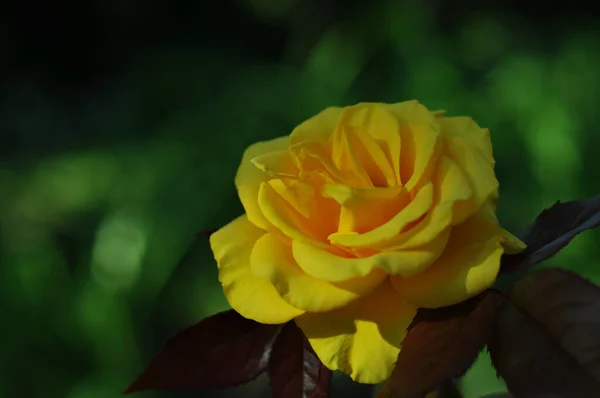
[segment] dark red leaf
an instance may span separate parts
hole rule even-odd
[[[418,398],[437,388],[449,379],[462,375],[474,361],[485,345],[491,333],[495,312],[501,301],[500,294],[492,290],[487,290],[479,295],[457,305],[435,309],[420,309],[410,325],[392,375],[379,392],[377,397]]]
[[[224,387],[237,385],[250,381],[266,370],[274,342],[282,327],[281,325],[265,325],[244,318],[235,311],[231,310],[211,316],[171,337],[157,353],[140,376],[125,392],[129,393],[154,389],[188,389],[202,387]]]
[[[600,397],[600,288],[574,273],[560,269],[545,269],[532,272],[515,282],[498,311],[495,328],[488,345],[492,361],[497,371],[505,380],[511,393],[517,398],[558,397],[569,397],[588,398]]]
[[[558,202],[548,209],[544,210],[535,220],[521,238],[528,246],[524,252],[514,255],[505,255],[502,259],[501,273],[512,273],[527,268],[551,257],[564,247],[577,235],[585,230],[597,227],[600,223],[600,195],[588,199],[563,203]]]
[[[274,344],[268,371],[273,398],[328,398],[331,372],[324,366],[316,355],[300,328],[293,322],[287,322]]]

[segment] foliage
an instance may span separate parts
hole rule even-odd
[[[334,2],[306,1],[301,8],[293,2],[250,1],[216,2],[214,15],[201,2],[185,7],[179,2],[88,4],[98,23],[88,23],[86,13],[54,12],[65,16],[54,20],[43,10],[22,13],[40,23],[23,22],[23,31],[41,30],[26,43],[15,40],[9,23],[0,33],[1,58],[8,61],[3,89],[0,125],[2,136],[0,171],[0,319],[6,344],[0,345],[0,397],[116,398],[168,336],[210,314],[227,310],[206,241],[193,239],[198,228],[220,226],[241,212],[231,181],[242,150],[251,142],[276,136],[327,105],[347,105],[358,100],[395,101],[418,97],[429,107],[453,105],[449,112],[469,114],[492,131],[498,175],[502,185],[499,209],[502,222],[510,230],[521,230],[540,210],[556,201],[592,196],[600,173],[596,151],[600,138],[596,133],[600,59],[597,50],[600,36],[597,26],[579,16],[575,24],[561,12],[560,19],[531,23],[520,10],[448,9],[394,1],[336,6]],[[549,265],[563,264],[595,283],[600,281],[596,230],[574,239]],[[461,387],[466,398],[502,390],[485,351],[463,379]],[[365,389],[335,377],[341,396],[365,396]],[[245,396],[261,396],[268,386],[260,379],[236,392]],[[202,396],[234,396],[229,392],[203,391]],[[102,39],[90,36],[95,26],[103,26]],[[141,397],[189,396],[158,392]],[[124,26],[134,31],[128,40],[123,38]],[[19,50],[20,64],[9,57]]]
[[[592,398],[600,395],[600,287],[570,271],[556,268],[529,272],[517,279],[505,293],[489,288],[471,299],[452,306],[430,309],[420,309],[409,328],[391,376],[377,394],[377,398],[423,398],[437,390],[442,398],[452,396],[444,389],[447,383],[463,375],[486,344],[498,374],[506,381],[511,394],[518,398],[533,398],[549,396]],[[268,367],[272,396],[276,398],[294,397],[319,398],[329,396],[329,373],[311,349],[302,332],[291,321],[281,327],[281,335],[275,337],[277,326],[261,324],[238,317],[231,310],[207,319],[192,329],[197,332],[190,337],[189,329],[177,335],[168,342],[128,391],[221,385],[227,387],[251,380]],[[541,213],[521,239],[528,244],[528,250],[518,254],[504,254],[501,263],[501,274],[525,270],[555,254],[579,232],[599,225],[600,204],[599,195],[591,199],[557,204]],[[217,355],[213,352],[223,346],[224,350]],[[287,337],[292,329],[294,338]]]

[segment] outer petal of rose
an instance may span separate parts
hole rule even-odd
[[[445,137],[459,137],[466,141],[473,147],[481,152],[489,163],[493,165],[495,163],[493,153],[489,130],[485,128],[481,128],[471,117],[438,117],[438,119],[442,133]]]
[[[248,221],[247,217],[243,215],[212,234],[210,238],[211,247],[218,265],[219,273],[219,279],[223,286],[224,293],[231,307],[243,316],[261,323],[270,324],[277,324],[284,323],[305,312],[296,308],[285,302],[279,295],[271,283],[267,279],[255,277],[252,273],[250,267],[250,254],[257,240],[266,233]]]
[[[243,157],[235,178],[235,184],[241,201],[250,222],[263,229],[267,229],[268,223],[262,213],[258,205],[258,195],[260,183],[268,179],[269,175],[257,168],[250,160],[264,154],[271,152],[284,150],[288,147],[289,137],[285,136],[268,141],[260,142],[254,144],[247,148],[243,155]]]
[[[339,370],[350,375],[356,382],[374,384],[382,382],[390,376],[407,329],[417,311],[417,307],[408,303],[397,293],[393,290],[388,280],[369,295],[342,309],[324,313],[307,313],[295,319],[296,323],[303,331],[320,360],[330,369]]]
[[[409,301],[420,307],[433,308],[451,305],[465,300],[492,286],[496,279],[500,264],[500,258],[504,251],[501,243],[503,239],[503,233],[499,225],[491,220],[480,212],[463,223],[453,228],[450,239],[442,256],[428,268],[421,272],[409,277],[395,276],[391,277],[394,288]]]
[[[527,245],[507,230],[503,230],[503,237],[502,244],[505,253],[510,255],[520,253],[526,249]]]
[[[416,100],[411,100],[393,104],[382,104],[385,108],[387,110],[393,114],[401,121],[418,124],[426,124],[432,126],[437,126],[438,122],[433,114],[424,106]]]
[[[281,297],[292,306],[311,312],[321,312],[339,308],[367,294],[378,286],[387,276],[381,270],[375,270],[364,277],[339,283],[330,283],[316,279],[306,274],[296,263],[292,255],[292,248],[282,243],[280,239],[271,234],[265,234],[259,238],[255,245],[250,258],[250,264],[252,272],[256,277],[269,279]]]
[[[493,165],[481,152],[471,145],[461,137],[455,136],[445,140],[445,152],[450,158],[456,162],[465,173],[469,181],[474,193],[473,199],[475,207],[480,207],[496,194],[499,186],[499,182],[496,178]]]
[[[368,275],[375,270],[383,270],[386,274],[409,276],[429,266],[437,260],[442,253],[450,236],[450,229],[446,229],[430,242],[425,245],[408,250],[382,252],[368,257],[358,258],[343,257],[326,250],[307,244],[295,240],[292,245],[294,258],[303,271],[317,279],[329,282],[339,282]]]
[[[289,138],[290,140],[290,145],[295,145],[302,142],[309,141],[317,141],[328,142],[330,137],[333,133],[338,124],[343,108],[337,107],[329,107],[297,126],[292,132]]]
[[[259,170],[265,174],[263,177],[263,181],[269,178],[286,177],[293,178],[297,178],[300,171],[294,163],[288,148],[284,149],[265,153],[250,159],[250,162]]]
[[[501,240],[501,244],[504,249],[504,254],[516,254],[521,252],[526,249],[527,245],[514,235],[508,231],[504,229],[500,229]],[[494,224],[500,225],[496,214],[496,205],[494,201],[489,201],[479,210],[479,215],[487,219],[489,223]]]

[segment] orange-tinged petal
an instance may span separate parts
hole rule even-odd
[[[255,243],[266,233],[252,224],[244,214],[212,234],[210,238],[211,247],[218,265],[219,279],[223,286],[224,293],[231,307],[243,316],[261,323],[270,324],[277,324],[284,323],[305,312],[296,308],[285,302],[279,295],[271,283],[267,279],[255,277],[252,273],[250,267],[250,256]]]
[[[272,179],[265,183],[274,191],[288,204],[297,212],[304,217],[308,219],[313,211],[314,213],[314,197],[315,193],[313,187],[296,179]]]
[[[247,148],[243,155],[243,157],[235,178],[235,184],[241,201],[250,222],[261,228],[268,229],[268,223],[262,213],[258,205],[258,196],[260,184],[269,178],[269,176],[252,164],[251,160],[255,157],[275,151],[281,151],[287,149],[290,137],[286,136],[267,141],[256,143]]]
[[[497,223],[482,212],[477,213],[462,224],[453,227],[450,239],[444,252],[439,259],[428,268],[419,273],[409,277],[395,276],[390,277],[396,290],[410,302],[420,307],[433,308],[451,305],[465,300],[492,286],[496,279],[500,264],[500,258],[504,251],[501,243],[503,239],[503,232]]]
[[[403,187],[397,186],[386,188],[352,188],[345,185],[335,184],[325,184],[322,191],[323,196],[334,199],[341,207],[339,221],[338,232],[353,232],[362,233],[373,229],[388,221],[395,215],[401,211],[410,201],[410,195]]]
[[[388,274],[409,276],[427,267],[435,261],[442,253],[450,236],[450,229],[443,231],[428,244],[412,249],[382,252],[366,257],[358,258],[344,257],[323,249],[297,241],[292,242],[293,255],[300,268],[309,275],[321,280],[331,282],[339,282],[368,275],[375,270],[381,270]]]
[[[389,250],[403,250],[418,247],[432,241],[443,231],[452,225],[462,222],[469,216],[473,214],[478,209],[468,200],[472,198],[473,192],[465,175],[461,169],[449,158],[442,156],[439,163],[438,168],[433,178],[433,185],[435,189],[435,203],[432,209],[426,217],[411,229],[396,238]]]
[[[329,240],[333,243],[343,246],[350,247],[362,247],[380,249],[384,249],[395,241],[404,229],[413,222],[419,219],[431,209],[434,199],[434,188],[431,182],[422,188],[416,195],[413,200],[389,221],[374,229],[361,234],[356,233],[342,232],[334,233],[329,236]]]
[[[374,384],[382,382],[390,376],[407,329],[417,311],[417,307],[406,302],[399,294],[395,292],[387,280],[369,295],[344,308],[326,313],[307,313],[295,319],[297,324],[303,331],[320,360],[330,369],[339,370],[350,375],[356,382]]]
[[[303,241],[317,246],[328,247],[326,240],[330,230],[334,230],[337,225],[338,217],[329,213],[329,205],[313,205],[314,195],[313,189],[310,185],[296,181],[291,181],[288,186],[281,180],[272,180],[261,183],[258,195],[258,204],[266,220],[284,235],[291,239]]]
[[[315,312],[327,311],[344,306],[368,293],[379,285],[387,276],[378,269],[364,277],[333,284],[316,279],[308,275],[298,266],[293,257],[291,247],[284,244],[278,238],[271,234],[265,234],[258,239],[251,254],[250,265],[254,276],[269,279],[281,297],[292,306],[308,311]]]

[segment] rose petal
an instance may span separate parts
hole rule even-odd
[[[306,274],[296,263],[292,255],[292,249],[271,234],[266,234],[259,238],[255,245],[250,258],[250,264],[253,274],[258,277],[270,280],[273,285],[283,299],[294,307],[313,312],[320,312],[327,311],[344,306],[369,292],[384,280],[386,276],[383,272],[376,270],[364,277],[334,284],[316,279]]]
[[[395,240],[408,225],[422,217],[432,207],[434,198],[433,197],[434,188],[432,183],[429,183],[420,190],[409,204],[397,214],[387,222],[376,228],[361,234],[344,232],[333,233],[329,237],[330,242],[343,246],[349,247],[384,248]]]
[[[447,139],[444,151],[464,172],[473,190],[473,199],[475,207],[480,207],[491,199],[498,192],[499,183],[495,176],[494,167],[484,155],[461,137],[456,136]]]
[[[394,171],[387,158],[385,153],[380,145],[372,136],[361,130],[350,131],[350,140],[364,169],[370,180],[372,185],[376,187],[393,187],[399,185],[396,178]],[[378,128],[384,130],[387,126],[379,126]],[[382,122],[373,119],[372,123]]]
[[[408,276],[418,272],[432,264],[442,254],[450,235],[450,229],[446,229],[430,242],[423,246],[411,249],[378,253],[368,257],[358,258],[350,258],[341,256],[320,248],[297,241],[292,242],[293,255],[300,268],[309,275],[321,280],[331,282],[339,282],[368,275],[375,270],[379,269],[388,274]]]
[[[491,139],[489,130],[485,128],[481,128],[471,117],[439,117],[440,129],[445,137],[451,138],[454,137],[460,137],[472,147],[477,150],[480,151],[488,163],[494,165],[495,161],[493,155]]]
[[[420,307],[434,308],[456,304],[469,298],[492,286],[496,279],[500,264],[500,257],[504,251],[501,244],[504,235],[500,227],[482,212],[476,214],[463,223],[453,228],[446,249],[439,259],[428,268],[419,273],[409,277],[395,276],[390,277],[396,290],[412,303]]]
[[[257,226],[264,229],[268,229],[268,223],[264,217],[258,205],[258,197],[259,187],[261,182],[267,180],[269,176],[252,164],[251,160],[256,157],[270,152],[287,150],[290,138],[286,136],[267,141],[255,143],[247,148],[243,155],[243,157],[235,178],[235,183],[239,197],[250,221]]]
[[[315,202],[314,198],[315,194],[314,189],[311,185],[302,182],[296,179],[283,178],[281,179],[272,179],[265,183],[275,192],[292,208],[302,216],[308,220],[315,211]]]
[[[337,182],[343,181],[343,177],[333,164],[331,157],[331,137],[337,127],[343,108],[337,107],[331,107],[326,109],[297,126],[292,132],[289,137],[290,151],[298,168],[304,172],[319,171],[326,171]]]
[[[394,186],[401,185],[400,168],[400,155],[401,149],[400,130],[400,126],[398,118],[388,110],[386,106],[381,104],[360,104],[355,107],[361,111],[353,113],[348,123],[352,125],[363,126],[364,131],[377,143],[383,152],[383,156],[379,155],[377,149],[371,149],[371,144],[364,144],[369,147],[369,151],[374,161],[381,162],[386,159],[391,168],[391,176],[388,175],[384,165],[380,166],[386,177],[389,186]],[[368,109],[368,112],[361,109]],[[389,178],[393,175],[393,179]]]
[[[262,154],[250,159],[250,162],[259,170],[264,173],[263,181],[269,178],[276,178],[280,177],[297,178],[300,171],[295,164],[288,148],[283,150],[279,150]]]
[[[526,249],[527,245],[514,235],[508,231],[503,229],[503,234],[501,243],[504,249],[504,253],[510,255],[520,253]]]
[[[285,236],[321,247],[328,247],[326,240],[330,231],[336,229],[339,221],[339,208],[334,201],[327,199],[332,203],[326,203],[324,198],[318,203],[314,203],[315,199],[314,189],[310,185],[297,181],[290,181],[288,185],[282,180],[273,180],[261,183],[258,194],[258,204],[266,220]]]
[[[219,279],[223,286],[224,293],[231,307],[243,316],[261,323],[270,324],[277,324],[284,323],[305,312],[293,307],[283,300],[269,281],[263,278],[258,278],[252,274],[250,267],[250,254],[257,240],[266,233],[248,221],[247,215],[237,218],[211,235],[210,240],[211,247],[218,265]]]
[[[339,222],[337,232],[350,232],[363,233],[379,226],[388,221],[402,210],[411,200],[409,193],[403,187],[399,186],[384,188],[352,188],[345,185],[335,184],[325,184],[322,191],[322,195],[336,201],[341,207]]]
[[[403,184],[400,175],[400,152],[401,148],[400,131],[400,124],[398,118],[393,115],[386,107],[380,104],[376,104],[372,106],[370,123],[367,126],[367,132],[379,145],[384,153],[386,158],[391,166],[394,177],[393,183],[388,183],[390,186]]]
[[[372,186],[382,187],[389,186],[395,186],[399,184],[399,174],[395,174],[394,170],[399,170],[400,147],[399,126],[397,119],[376,104],[361,103],[357,105],[345,108],[339,122],[343,127],[342,131],[346,136],[347,141],[359,162],[360,167],[368,178]],[[396,143],[398,144],[396,153],[392,156],[388,149]],[[390,139],[391,143],[386,143],[385,139]],[[388,148],[387,154],[383,148]]]
[[[425,218],[412,228],[396,238],[388,250],[404,250],[419,247],[432,241],[443,231],[453,225],[459,224],[479,209],[469,200],[473,197],[473,192],[464,172],[448,157],[442,156],[438,165],[438,169],[433,178],[433,185],[435,189],[435,204]]]
[[[440,141],[438,141],[439,133],[429,125],[408,123],[402,126],[400,131],[402,146],[400,157],[400,170],[402,181],[407,190],[412,190],[428,180],[431,173],[435,167],[442,150]]]
[[[405,184],[408,190],[414,189],[419,183],[424,184],[423,175],[432,168],[425,164],[428,160],[427,152],[433,150],[431,159],[434,164],[439,151],[439,145],[431,146],[431,140],[435,134],[435,140],[438,141],[437,133],[439,124],[434,114],[416,100],[411,100],[393,104],[380,104],[381,107],[395,117],[399,123],[399,130],[402,142],[399,146],[398,157],[401,163],[399,166],[399,183]],[[419,137],[423,130],[429,132],[423,137]],[[414,156],[417,150],[421,155],[418,159]],[[415,145],[412,144],[415,138],[421,141]],[[408,182],[412,178],[410,185]]]
[[[372,187],[373,185],[369,176],[362,163],[363,159],[359,158],[355,141],[354,133],[341,123],[336,129],[332,137],[332,159],[335,166],[345,177],[345,183],[353,187]]]
[[[401,121],[406,122],[429,125],[433,127],[439,126],[434,114],[433,114],[424,106],[416,100],[411,100],[393,104],[381,104],[385,109],[391,113]]]
[[[374,384],[385,381],[390,375],[400,350],[400,345],[406,334],[406,331],[418,308],[408,303],[393,289],[387,280],[369,295],[342,309],[325,313],[307,313],[299,317],[295,321],[305,334],[318,357],[329,369],[338,370],[350,375],[356,382]]]
[[[292,153],[294,162],[301,171],[301,174],[320,173],[324,173],[331,182],[344,182],[351,181],[351,176],[345,175],[338,170],[331,159],[331,151],[330,144],[317,141],[305,141],[290,147],[290,152]]]
[[[295,145],[302,142],[317,141],[327,143],[337,127],[343,108],[339,107],[329,107],[312,117],[303,122],[294,129],[289,137],[290,145]]]
[[[526,249],[527,245],[514,235],[508,231],[503,229],[499,227],[500,231],[501,237],[500,243],[504,249],[504,254],[516,254],[521,252]],[[484,217],[491,223],[495,225],[499,225],[498,219],[496,213],[496,203],[492,201],[485,203],[485,205],[480,209],[479,216]]]

